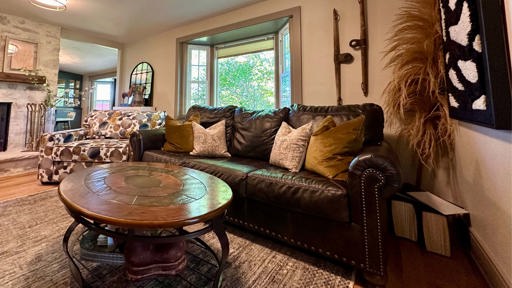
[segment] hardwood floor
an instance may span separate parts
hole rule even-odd
[[[44,185],[37,179],[37,175],[36,171],[26,172],[26,173],[0,177],[0,201],[2,201],[16,198],[31,195],[52,189],[58,186],[56,185]]]
[[[390,256],[387,265],[388,276],[387,287],[392,288],[478,288],[484,288],[489,287],[484,279],[482,275],[469,255],[469,251],[465,251],[459,247],[455,248],[451,257],[446,257],[431,253],[420,247],[418,243],[392,236],[391,235],[390,252]],[[21,197],[38,193],[57,187],[57,185],[43,185],[39,183],[35,172],[30,172],[14,176],[0,177],[0,201]],[[355,287],[357,288],[366,287],[361,280],[357,279]]]

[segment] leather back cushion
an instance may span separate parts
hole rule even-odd
[[[292,127],[297,128],[312,121],[318,123],[327,116],[331,115],[337,124],[357,117],[362,114],[365,116],[364,131],[365,131],[364,140],[364,144],[377,144],[383,141],[384,115],[383,110],[379,105],[371,103],[364,103],[366,104],[361,104],[334,106],[311,106],[299,104],[292,104],[289,116],[289,123]]]
[[[227,147],[231,147],[231,141],[233,137],[233,119],[236,107],[237,106],[232,105],[220,107],[215,107],[198,105],[194,105],[189,108],[186,115],[186,119],[190,119],[193,114],[198,113],[200,118],[200,125],[205,128],[207,128],[225,119],[225,126]]]
[[[234,121],[234,135],[230,153],[237,156],[259,159],[269,161],[270,155],[275,137],[280,127],[282,122],[288,119],[289,108],[285,107],[280,109],[272,110],[261,110],[255,111],[242,108],[237,108],[235,112]]]

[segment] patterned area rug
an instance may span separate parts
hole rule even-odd
[[[72,221],[54,190],[8,201],[0,202],[0,287],[77,287],[71,276],[67,260],[62,249],[62,236]],[[228,226],[228,237],[230,241],[230,251],[227,266],[224,272],[222,287],[344,287],[349,288],[353,287],[354,274],[352,269],[309,255],[267,239],[253,235],[244,231]],[[96,264],[89,261],[83,261],[82,272],[91,287],[207,287],[211,285],[202,274],[207,275],[216,269],[203,264],[203,260],[195,256],[189,256],[189,266],[197,266],[180,277],[169,277],[133,282],[127,281],[121,265]],[[216,250],[218,245],[213,234],[210,233],[201,238]],[[79,241],[75,239],[74,251],[78,251]],[[81,231],[77,231],[72,238],[77,238]]]

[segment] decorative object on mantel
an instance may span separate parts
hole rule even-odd
[[[38,51],[38,43],[31,41],[11,38],[7,35],[5,43],[5,50],[3,68],[3,72],[18,73],[22,74],[26,71],[33,71],[37,69]]]
[[[340,76],[341,78],[340,64],[349,64],[353,62],[354,58],[350,53],[340,53],[339,34],[339,23],[341,18],[337,10],[333,8],[333,21],[334,43],[334,55],[335,77],[336,88],[337,100],[337,105],[342,105],[343,103],[341,95],[341,81]]]
[[[367,36],[366,13],[366,0],[358,0],[360,9],[360,39],[353,39],[349,42],[349,46],[356,50],[360,50],[361,54],[362,78],[361,87],[363,93],[366,98],[368,95],[368,45]]]
[[[409,142],[410,147],[416,152],[421,162],[428,168],[436,167],[441,157],[449,157],[453,154],[454,136],[454,125],[448,116],[448,102],[446,93],[444,92],[446,84],[442,48],[442,38],[437,0],[416,0],[405,2],[395,18],[392,36],[388,39],[386,55],[387,59],[386,67],[392,70],[392,77],[384,91],[385,98],[384,105],[388,119],[400,135],[404,136]],[[417,166],[421,169],[421,165]]]
[[[506,34],[506,23],[502,0],[485,2],[474,0],[440,0],[440,8],[446,69],[447,87],[450,117],[495,129],[512,129],[512,95],[510,63],[508,52]]]
[[[51,88],[45,76],[40,76],[39,73],[40,70],[35,69],[37,70],[22,70],[25,74],[29,82],[27,82],[33,84],[35,88],[46,92],[46,97],[43,103],[46,107],[51,108],[55,107],[55,100],[56,102],[55,94]],[[41,79],[45,79],[44,83],[41,83]]]

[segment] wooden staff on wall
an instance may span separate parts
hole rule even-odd
[[[339,34],[339,22],[341,17],[336,9],[333,9],[333,22],[334,44],[334,58],[335,74],[335,78],[337,98],[337,105],[342,105],[343,103],[341,95],[341,73],[340,64],[349,64],[353,62],[353,56],[349,53],[340,53]]]
[[[358,0],[360,8],[360,39],[353,39],[349,42],[349,46],[356,50],[359,50],[361,53],[362,77],[361,88],[365,97],[369,96],[368,95],[368,47],[367,36],[366,13],[366,7],[365,0]]]

